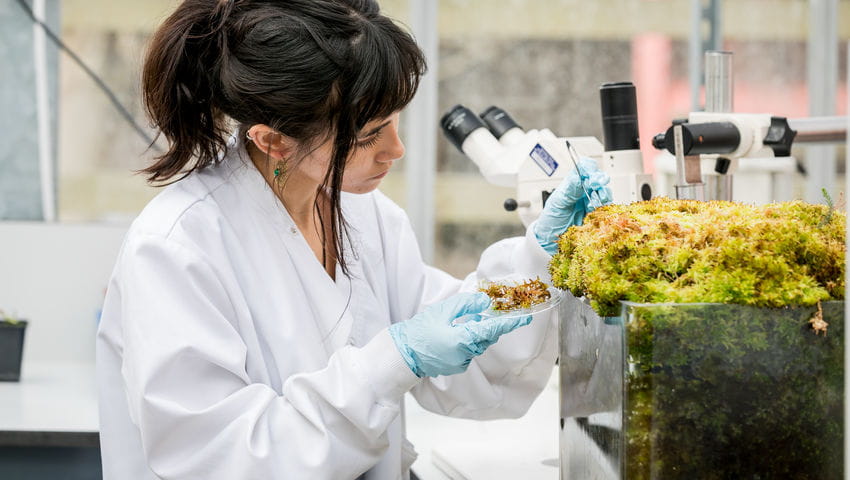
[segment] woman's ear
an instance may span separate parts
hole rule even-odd
[[[270,159],[279,160],[284,160],[292,156],[296,145],[295,140],[278,132],[266,125],[260,124],[256,124],[248,129],[247,136],[259,150],[268,155]]]

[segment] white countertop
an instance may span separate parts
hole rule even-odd
[[[29,363],[25,362],[22,369],[21,380],[17,382],[0,382],[0,431],[27,432],[52,432],[97,433],[99,429],[95,368],[94,363]]]
[[[423,409],[409,393],[405,397],[406,423],[407,437],[414,445],[419,455],[412,467],[421,480],[511,480],[516,479],[555,480],[559,478],[558,458],[559,452],[559,410],[558,371],[555,367],[548,384],[523,417],[516,419],[481,421],[452,418],[432,413]]]

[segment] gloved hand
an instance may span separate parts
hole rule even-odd
[[[581,225],[586,214],[603,205],[610,203],[612,199],[611,189],[606,186],[610,180],[609,176],[598,168],[596,161],[586,157],[581,157],[578,163],[582,175],[580,179],[574,168],[548,198],[541,214],[533,226],[533,231],[539,243],[549,255],[554,255],[558,251],[557,243],[558,237],[570,226]],[[585,190],[590,195],[588,200]],[[582,186],[582,180],[584,184],[584,190]]]
[[[486,294],[478,292],[459,294],[431,306],[408,320],[390,325],[389,332],[406,363],[418,377],[457,374],[466,370],[473,357],[481,354],[502,335],[531,322],[531,316],[501,319],[497,317],[485,318],[475,315],[489,308],[490,300]],[[457,319],[464,316],[469,316],[465,323],[452,323]]]

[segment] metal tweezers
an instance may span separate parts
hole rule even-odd
[[[582,189],[588,201],[590,202],[591,198],[589,193],[585,187],[584,182],[585,178],[578,166],[578,160],[579,156],[569,141],[565,139],[566,146],[570,157],[578,175],[579,175],[579,182]]]

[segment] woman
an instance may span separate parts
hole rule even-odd
[[[404,150],[397,133],[399,111],[411,100],[426,65],[412,38],[380,13],[373,0],[185,0],[155,33],[144,65],[143,94],[149,115],[169,141],[169,150],[145,171],[153,182],[173,181],[140,215],[129,229],[108,289],[97,344],[104,477],[108,479],[405,479],[416,453],[403,437],[402,395],[409,390],[426,409],[479,419],[521,415],[545,385],[555,359],[555,323],[543,316],[480,355],[502,336],[531,319],[494,320],[477,317],[490,303],[484,294],[474,292],[480,278],[545,276],[548,257],[541,245],[551,250],[558,235],[588,208],[575,177],[557,190],[537,226],[526,237],[501,241],[485,251],[478,271],[462,281],[423,264],[405,213],[375,189]]]

